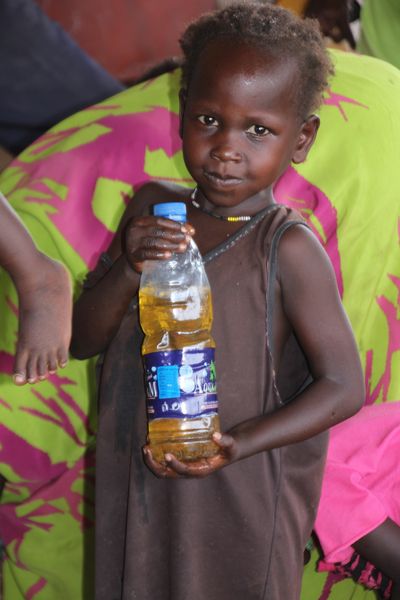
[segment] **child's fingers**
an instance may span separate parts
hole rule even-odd
[[[223,449],[227,449],[232,448],[234,444],[234,440],[232,436],[228,434],[226,434],[219,432],[215,432],[212,437],[213,437],[213,441],[220,447]]]
[[[156,223],[161,226],[176,232],[180,231],[191,236],[194,235],[195,231],[194,227],[188,222],[182,223],[175,221],[158,217],[156,220]]]
[[[160,237],[145,237],[142,241],[142,245],[145,250],[151,249],[149,250],[169,251],[174,252],[179,250],[184,251],[188,245],[188,241],[183,238],[180,238],[175,241],[173,241]]]
[[[189,223],[185,223],[182,227],[182,231],[192,237],[195,233],[195,228]]]
[[[162,220],[157,220],[157,223],[153,230],[154,234],[169,239],[175,240],[180,239],[184,239],[191,229],[184,224],[166,220],[160,219]]]
[[[151,217],[142,217],[137,219],[133,219],[130,223],[128,230],[129,237],[132,237],[133,240],[140,238],[144,239],[148,238],[165,240],[174,243],[188,242],[190,238],[195,232],[194,228],[188,223],[181,223],[166,219]]]
[[[181,223],[159,217],[149,216],[135,217],[129,222],[128,227],[129,230],[141,230],[152,235],[159,235],[172,238],[173,239],[180,238],[187,234],[191,235],[191,232],[195,230],[189,223]]]
[[[149,234],[138,240],[132,242],[128,240],[126,247],[126,251],[129,261],[135,265],[136,263],[140,263],[146,260],[164,259],[168,259],[172,254],[176,252],[180,253],[185,251],[189,241],[182,237],[174,241],[160,236],[153,236]]]
[[[215,460],[215,457],[208,459],[200,459],[196,461],[187,463],[179,461],[174,455],[167,453],[165,459],[170,468],[181,477],[196,477],[198,478],[205,477],[219,468],[219,459]]]
[[[181,462],[172,454],[168,453],[164,456],[168,466],[172,469],[179,475],[183,476],[188,475],[188,468],[187,464]]]
[[[194,233],[194,229],[190,224],[184,223],[179,223],[171,220],[149,216],[145,216],[132,219],[129,223],[123,246],[129,263],[135,271],[142,273],[143,262],[149,260],[168,260],[173,253],[181,253],[186,250],[190,242],[190,238]]]
[[[230,463],[238,460],[241,456],[241,447],[237,437],[231,434],[227,433],[215,432],[212,437],[214,442],[219,446],[220,450],[220,454],[225,457],[226,461]]]
[[[145,446],[143,449],[144,460],[149,469],[159,478],[177,478],[178,474],[166,464],[162,464],[156,461],[153,457],[149,446]]]

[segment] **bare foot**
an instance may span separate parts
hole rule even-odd
[[[35,383],[45,379],[59,367],[64,367],[67,363],[71,332],[72,308],[72,295],[70,278],[68,272],[62,264],[38,252],[38,257],[35,261],[35,267],[28,277],[21,283],[17,285],[19,300],[19,327],[13,379],[16,384]]]

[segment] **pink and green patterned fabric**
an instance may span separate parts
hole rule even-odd
[[[400,74],[395,68],[375,59],[337,52],[333,54],[338,72],[321,108],[322,127],[306,164],[290,168],[276,185],[276,200],[298,208],[306,217],[326,249],[333,263],[343,300],[354,329],[365,371],[368,403],[400,400],[400,248],[400,177],[398,161],[400,154]],[[93,517],[94,453],[96,422],[94,361],[70,361],[69,366],[38,385],[16,388],[10,378],[17,328],[17,298],[7,274],[0,272],[0,296],[2,323],[0,338],[0,473],[8,480],[0,504],[0,529],[6,552],[3,568],[4,600],[91,600],[93,596]],[[41,250],[62,261],[70,270],[77,294],[83,277],[109,243],[126,203],[144,182],[158,179],[193,185],[184,166],[178,132],[178,71],[139,85],[63,121],[23,152],[0,176],[0,187],[25,223]],[[375,597],[349,580],[340,580],[315,571],[316,551],[305,571],[302,600],[358,600]]]

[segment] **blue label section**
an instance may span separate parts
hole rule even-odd
[[[149,419],[164,418],[179,418],[196,417],[216,414],[218,409],[216,392],[215,351],[212,347],[199,350],[189,349],[150,353],[144,356],[144,364],[148,414]]]
[[[179,370],[177,365],[173,365],[169,366],[159,366],[156,371],[156,380],[158,383],[158,396],[160,400],[163,399],[180,398],[180,392],[178,380],[179,378]]]

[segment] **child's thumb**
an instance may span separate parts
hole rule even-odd
[[[220,447],[225,448],[232,446],[233,440],[233,439],[230,435],[224,434],[220,432],[214,432],[213,436],[213,439]]]

